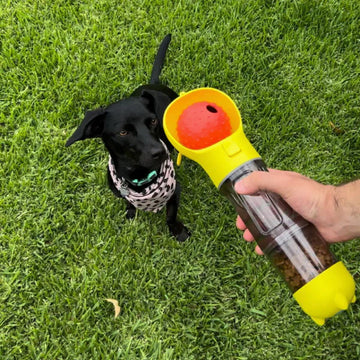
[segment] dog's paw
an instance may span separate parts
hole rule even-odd
[[[176,238],[178,242],[183,242],[188,239],[191,235],[190,231],[180,222],[176,222],[176,223],[170,226],[169,224],[169,227],[171,234]]]
[[[183,242],[188,239],[191,235],[190,231],[184,226],[183,227],[182,232],[176,236],[177,241],[182,242]]]
[[[126,204],[126,219],[129,220],[134,219],[136,214],[136,209],[133,205],[128,202]]]
[[[136,210],[134,209],[129,209],[126,211],[126,215],[125,215],[127,220],[129,220],[134,219],[136,214]]]

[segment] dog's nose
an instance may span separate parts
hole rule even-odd
[[[166,151],[162,148],[156,148],[158,149],[153,149],[151,152],[151,154],[152,158],[156,160],[162,158],[164,156],[165,152]]]

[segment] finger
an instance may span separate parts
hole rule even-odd
[[[263,251],[262,251],[258,245],[255,247],[255,252],[259,255],[264,255]]]
[[[243,237],[246,241],[250,242],[254,241],[254,238],[251,233],[246,227],[246,226],[240,217],[239,215],[236,220],[236,226],[241,230],[245,230],[243,236]],[[258,245],[255,248],[255,252],[259,255],[264,255],[264,254]]]
[[[257,171],[252,173],[241,180],[235,184],[235,191],[241,194],[245,195],[249,194],[253,194],[261,190],[266,191],[278,193],[281,196],[286,199],[288,196],[289,192],[293,191],[295,184],[304,185],[303,176],[299,176],[291,172],[282,171],[278,170],[273,170],[270,172],[263,172]],[[311,179],[305,178],[309,180]]]
[[[245,224],[240,217],[241,216],[237,216],[236,223],[237,228],[241,230],[245,230],[246,229],[246,225]]]
[[[246,241],[251,242],[255,240],[253,236],[249,230],[247,229],[246,229],[243,234],[243,237]]]

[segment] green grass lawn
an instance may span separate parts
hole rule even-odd
[[[228,201],[221,197],[202,169],[188,159],[177,171],[183,189],[180,216],[192,233],[192,238],[180,245],[169,235],[164,216],[140,212],[133,221],[125,221],[125,205],[113,196],[106,183],[107,155],[100,140],[87,141],[66,149],[64,144],[81,120],[85,111],[109,104],[129,94],[135,87],[148,81],[156,48],[166,33],[173,35],[162,77],[163,81],[178,92],[205,86],[215,87],[229,94],[241,109],[246,134],[269,166],[301,172],[321,182],[336,184],[360,177],[360,4],[358,0],[322,1],[220,0],[216,1],[104,0],[3,0],[0,10],[0,358],[5,359],[275,359],[318,359],[335,360],[360,358],[360,312],[359,301],[321,327],[316,326],[298,307],[287,288],[266,259],[256,255],[235,227],[235,213]],[[332,246],[333,253],[343,260],[360,287],[359,240]],[[107,297],[118,300],[121,310],[117,319]]]

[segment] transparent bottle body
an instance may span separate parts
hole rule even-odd
[[[253,236],[259,246],[285,280],[291,291],[295,292],[325,270],[337,262],[334,256],[330,251],[327,243],[313,225],[299,215],[278,195],[273,193],[263,192],[253,195],[238,195],[233,187],[237,181],[254,171],[268,171],[262,159],[256,159],[243,164],[231,173],[222,183],[219,187],[220,192],[229,199]]]

